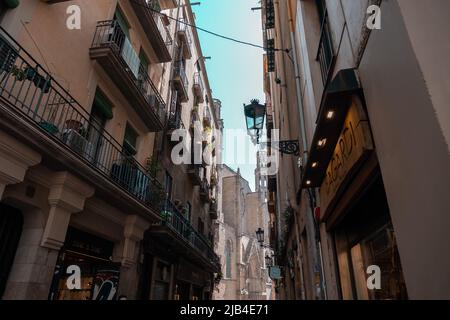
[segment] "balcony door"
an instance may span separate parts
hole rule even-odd
[[[106,122],[113,117],[112,112],[112,106],[110,102],[101,91],[97,90],[92,108],[91,115],[90,124],[87,137],[88,141],[86,153],[88,155],[88,159],[97,166],[108,161],[102,152],[103,141],[105,138],[104,134]]]

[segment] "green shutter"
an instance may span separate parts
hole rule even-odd
[[[124,16],[119,8],[117,8],[115,12],[115,19],[118,23],[122,30],[126,35],[129,39],[130,38],[129,31],[129,25],[126,20]]]
[[[94,105],[93,107],[98,111],[107,119],[112,119],[113,117],[112,106],[109,100],[105,97],[101,91],[97,90],[95,96],[94,101]]]
[[[123,146],[126,152],[132,155],[134,155],[137,153],[136,149],[137,135],[136,131],[127,124],[126,127],[124,138]]]
[[[142,49],[142,47],[140,50],[139,57],[141,65],[145,68],[146,68],[145,70],[146,72],[149,64],[149,63],[148,59],[145,53]]]

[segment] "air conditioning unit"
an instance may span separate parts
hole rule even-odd
[[[64,142],[73,150],[78,153],[84,157],[88,159],[92,158],[94,154],[94,149],[92,143],[90,142],[83,136],[77,131],[72,129],[69,129],[64,132],[63,137]]]

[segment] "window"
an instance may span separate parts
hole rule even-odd
[[[321,30],[320,41],[316,60],[320,63],[322,79],[325,86],[331,73],[332,65],[334,57],[334,53],[331,35],[329,27],[328,15],[326,7],[325,0],[316,0],[316,5],[318,13]]]
[[[148,73],[148,69],[150,64],[147,56],[141,47],[139,54],[139,57],[140,63],[142,70]]]
[[[137,151],[136,147],[138,134],[137,133],[128,123],[126,127],[123,145],[124,152],[128,155],[133,156],[137,153]]]
[[[106,122],[113,117],[112,109],[112,105],[103,93],[97,88],[92,108],[91,115],[91,123],[88,129],[87,137],[91,146],[91,150],[86,150],[91,158],[92,161],[98,161],[99,159],[101,148],[103,136],[102,136]]]
[[[129,30],[130,29],[129,25],[124,16],[124,15],[119,7],[117,7],[114,16],[114,20],[117,21],[118,24],[127,37],[128,38],[130,37]]]
[[[227,241],[227,243],[225,249],[225,278],[226,278],[230,279],[232,276],[232,269],[231,271],[232,265],[232,245],[231,241]]]

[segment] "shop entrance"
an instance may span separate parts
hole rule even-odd
[[[334,234],[342,298],[346,299],[377,300],[395,300],[408,298],[393,227],[391,220],[381,174],[378,173],[353,207],[349,208],[346,215],[335,229]],[[368,266],[376,266],[380,268],[381,289],[369,289],[367,285],[367,279],[372,273],[367,273]]]
[[[55,270],[49,297],[50,300],[114,300],[118,289],[120,270],[120,264],[111,262],[113,247],[114,243],[71,227],[69,227],[64,246],[60,252]],[[80,272],[80,288],[74,288],[68,284],[73,278],[75,268],[79,268]]]

